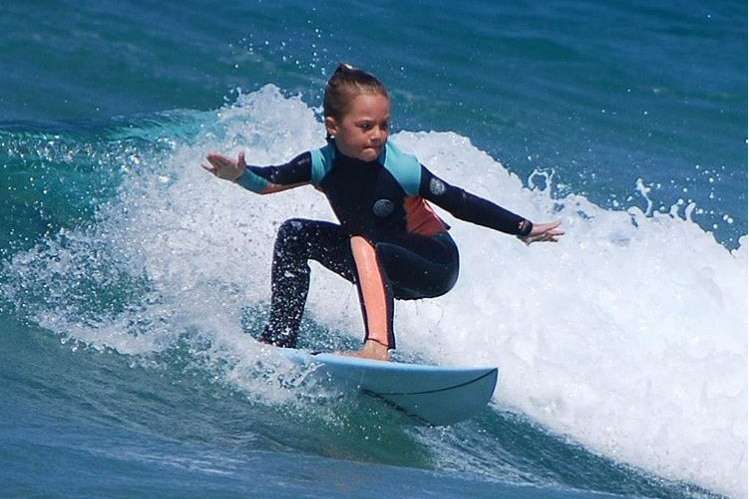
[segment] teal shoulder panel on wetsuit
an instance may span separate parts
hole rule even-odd
[[[402,152],[390,141],[388,141],[383,155],[380,159],[381,164],[389,171],[402,187],[407,195],[418,195],[421,179],[421,165],[418,159],[414,156]]]
[[[328,144],[320,148],[311,151],[312,162],[311,169],[311,176],[312,184],[315,185],[319,184],[332,167],[334,158],[334,147]]]

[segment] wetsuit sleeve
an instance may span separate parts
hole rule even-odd
[[[248,165],[246,172],[237,180],[238,184],[247,189],[260,194],[269,184],[282,185],[288,185],[309,183],[311,180],[311,173],[312,157],[310,152],[304,152],[287,163],[282,165],[261,167]]]
[[[451,213],[456,218],[506,233],[521,236],[527,236],[534,226],[530,221],[491,202],[447,183],[430,172],[426,167],[422,166],[420,185],[419,189],[421,196]]]

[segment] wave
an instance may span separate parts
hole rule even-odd
[[[538,172],[525,182],[459,134],[424,132],[399,132],[391,138],[445,179],[537,221],[561,218],[568,233],[560,244],[524,246],[515,239],[449,219],[462,253],[462,276],[455,290],[441,299],[397,305],[396,329],[402,354],[445,364],[498,364],[503,372],[488,427],[503,428],[511,414],[521,415],[562,440],[569,439],[605,461],[636,467],[670,480],[691,482],[735,497],[746,491],[746,236],[739,249],[731,252],[691,220],[684,206],[669,213],[599,207],[576,193],[554,198],[554,176]],[[277,225],[293,216],[332,219],[325,199],[308,188],[260,198],[206,174],[199,166],[206,152],[247,153],[248,160],[257,164],[277,163],[324,142],[318,110],[270,85],[214,112],[181,112],[82,133],[2,131],[13,211],[3,217],[13,229],[4,250],[0,278],[0,312],[98,355],[113,353],[142,368],[181,373],[195,371],[226,389],[221,393],[253,401],[251,420],[271,422],[279,405],[309,411],[309,397],[340,398],[330,387],[305,387],[303,373],[297,373],[243,335],[241,328],[261,324],[268,293],[270,255]],[[486,461],[496,443],[476,430],[456,430],[452,443],[416,430],[394,430],[392,449],[381,462],[399,464],[396,449],[413,449],[406,461],[421,467],[436,460],[442,468],[495,475],[504,468],[498,458]],[[355,290],[347,283],[315,268],[303,338],[310,345],[343,346],[357,343],[361,329]],[[335,403],[317,417],[331,428],[318,438],[305,434],[303,451],[319,447],[317,438],[335,441],[336,422],[358,429],[334,449],[347,449],[366,432],[357,420],[378,411],[360,400],[343,424]],[[479,440],[470,465],[457,464],[466,434]],[[271,429],[261,433],[271,449],[294,447],[291,438],[273,442]],[[388,429],[392,414],[384,411],[375,421]],[[424,454],[423,441],[445,453]],[[379,459],[360,448],[361,459]]]

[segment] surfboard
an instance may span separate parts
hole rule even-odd
[[[494,392],[499,373],[497,367],[448,367],[408,363],[379,361],[328,353],[313,354],[302,350],[286,348],[280,350],[296,364],[312,367],[316,373],[326,375],[338,382],[383,399],[409,415],[429,425],[441,426],[450,425],[471,418],[486,407]]]

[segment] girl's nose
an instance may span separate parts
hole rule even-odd
[[[383,141],[387,136],[387,130],[381,127],[375,127],[372,129],[372,133],[371,138],[379,142]]]

